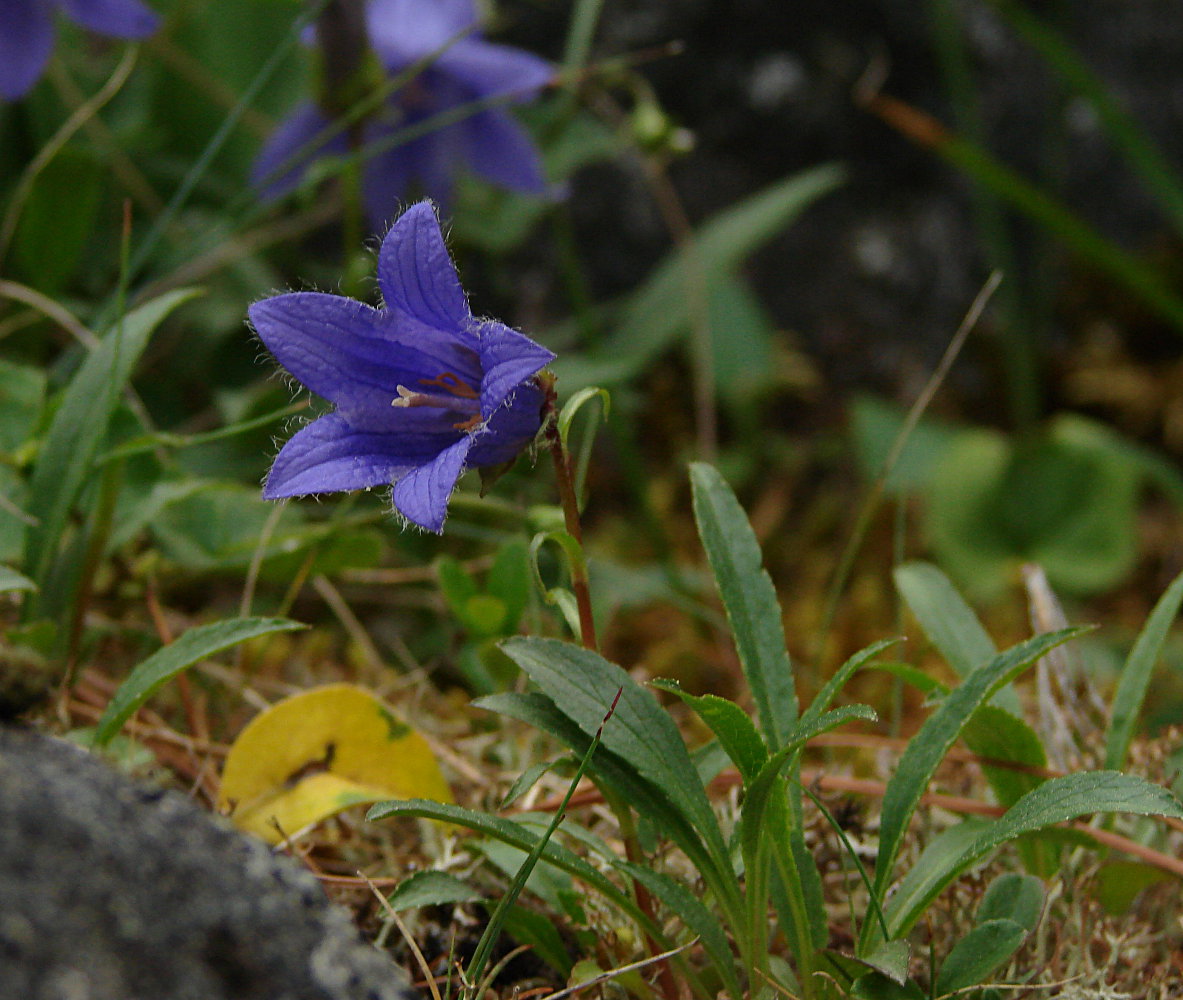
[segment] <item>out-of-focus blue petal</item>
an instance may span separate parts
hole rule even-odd
[[[508,96],[521,100],[529,99],[554,79],[555,67],[545,59],[526,51],[468,36],[445,50],[434,64],[433,68],[464,84],[474,95],[482,98]]]
[[[376,154],[366,161],[364,169],[363,193],[367,215],[373,229],[380,232],[389,229],[392,220],[397,215],[404,196],[410,186],[412,180],[419,172],[416,166],[418,141],[413,141]]]
[[[534,383],[527,383],[516,388],[504,405],[495,412],[482,431],[475,436],[473,447],[469,455],[470,464],[476,467],[501,464],[513,458],[534,439],[541,425],[541,411],[544,398],[541,390]]]
[[[484,374],[480,393],[482,414],[487,418],[496,412],[513,390],[554,360],[554,354],[524,335],[496,321],[483,322],[479,330],[481,367]]]
[[[480,373],[477,356],[458,345],[453,334],[420,324],[409,324],[400,317],[346,297],[314,292],[299,292],[275,296],[250,306],[249,317],[261,339],[284,368],[315,393],[332,402],[357,410],[390,408],[400,384],[418,390],[424,380],[433,380],[448,371],[468,382],[476,382]]]
[[[411,521],[435,533],[441,533],[447,510],[448,500],[464,468],[473,440],[471,436],[466,435],[458,441],[438,454],[433,460],[406,474],[395,483],[392,493],[393,505]]]
[[[390,229],[383,241],[378,259],[378,280],[386,305],[408,314],[421,322],[469,340],[475,348],[477,339],[467,332],[471,317],[467,300],[446,246],[431,202],[421,201],[409,208]]]
[[[541,159],[530,137],[509,113],[499,110],[490,110],[476,115],[463,123],[466,141],[466,159],[476,173],[496,184],[512,190],[535,194],[544,194],[548,186],[542,167]]]
[[[61,6],[70,18],[87,29],[106,35],[129,38],[142,38],[154,32],[159,24],[158,16],[138,0],[61,0]]]
[[[0,0],[0,99],[15,100],[23,96],[39,78],[52,51],[54,35],[50,7],[39,0]]]
[[[477,12],[471,0],[433,0],[429,3],[419,0],[371,0],[367,8],[367,20],[371,44],[382,62],[389,68],[403,69],[437,51],[460,33],[477,25]]]
[[[344,155],[349,151],[343,131],[328,139],[322,138],[331,124],[313,103],[306,102],[299,105],[275,130],[256,159],[251,172],[251,181],[266,199],[279,198],[297,185],[311,161],[326,155]]]
[[[421,463],[434,457],[435,451],[427,450],[420,454],[392,452],[392,436],[355,431],[339,414],[330,413],[305,426],[284,445],[271,468],[263,493],[265,500],[319,493],[354,490],[389,484]]]

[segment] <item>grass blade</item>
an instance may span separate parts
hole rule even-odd
[[[103,746],[115,735],[126,720],[162,685],[192,665],[249,639],[278,632],[302,629],[306,627],[300,623],[281,618],[241,618],[225,620],[191,629],[138,665],[120,686],[101,717],[94,736],[95,746]]]

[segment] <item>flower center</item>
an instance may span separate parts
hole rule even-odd
[[[465,420],[452,424],[453,428],[464,431],[473,430],[481,421],[479,394],[453,372],[446,371],[433,378],[418,380],[419,384],[439,389],[443,392],[418,391],[401,384],[396,386],[397,397],[390,404],[395,407],[432,407],[467,415]]]

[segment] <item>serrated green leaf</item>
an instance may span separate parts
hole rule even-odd
[[[1106,741],[1105,767],[1117,770],[1123,766],[1149,684],[1150,678],[1172,623],[1178,615],[1183,599],[1183,573],[1173,581],[1159,600],[1144,625],[1123,667],[1112,707],[1112,719]]]
[[[638,773],[662,789],[687,820],[696,829],[714,858],[721,859],[727,855],[716,817],[675,723],[657,702],[652,693],[637,685],[626,672],[594,652],[552,639],[514,637],[500,644],[504,652],[519,665],[542,691],[590,737],[599,729],[606,713],[620,692],[615,714],[603,734],[603,745],[635,767]]]
[[[47,432],[33,472],[30,486],[29,513],[39,521],[27,531],[25,563],[35,581],[43,584],[49,573],[71,508],[80,493],[122,393],[152,332],[169,313],[198,293],[191,289],[182,289],[165,294],[131,311],[102,338],[98,347],[88,355],[68,385]]]
[[[780,606],[770,577],[764,567],[759,545],[746,516],[727,483],[716,469],[704,463],[693,463],[690,470],[694,511],[699,533],[725,607],[737,650],[767,741],[774,751],[782,746],[797,715],[797,701],[791,665],[786,646]]]
[[[640,775],[632,762],[613,753],[601,744],[590,766],[592,775],[622,796],[640,815],[649,819],[661,830],[662,834],[678,845],[705,875],[709,875],[714,864],[703,842],[689,822],[670,800],[665,791]],[[474,702],[477,707],[500,713],[527,723],[558,738],[582,758],[592,739],[546,696],[535,692],[517,693],[511,692],[487,696]]]
[[[279,618],[241,618],[230,619],[192,628],[139,664],[119,687],[103,714],[95,732],[95,746],[103,746],[112,738],[127,719],[162,685],[192,665],[249,639],[274,633],[306,628],[301,623]]]

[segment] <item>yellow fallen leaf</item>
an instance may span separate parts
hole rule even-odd
[[[275,844],[348,807],[393,798],[423,798],[452,803],[452,794],[425,739],[375,696],[357,686],[336,683],[292,696],[263,711],[244,728],[229,751],[223,772],[220,805],[238,827]]]

